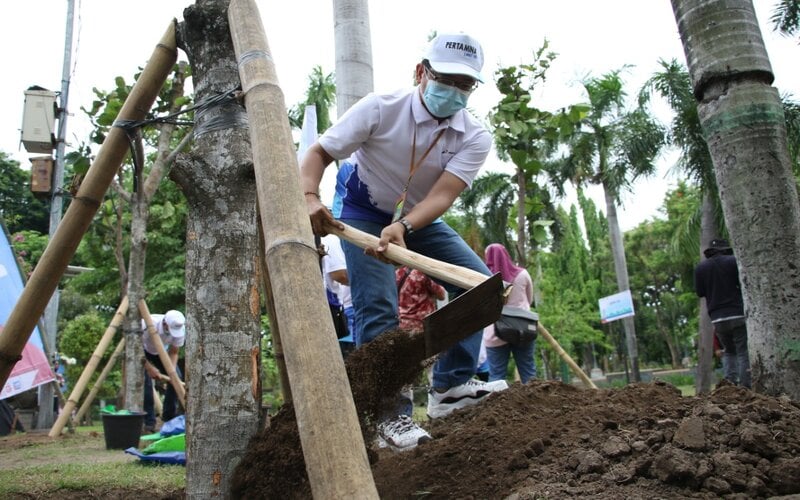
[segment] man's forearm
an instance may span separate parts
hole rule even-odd
[[[325,167],[333,160],[318,143],[316,143],[307,150],[302,159],[300,166],[300,177],[301,187],[304,193],[319,193],[319,186],[323,176]]]

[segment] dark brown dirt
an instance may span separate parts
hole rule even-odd
[[[374,479],[382,499],[428,498],[457,499],[499,498],[532,499],[554,498],[639,499],[718,498],[762,498],[800,493],[800,404],[786,399],[763,396],[738,387],[722,385],[706,396],[682,397],[678,389],[666,383],[634,384],[621,389],[587,390],[555,382],[534,381],[526,385],[514,384],[509,390],[491,396],[477,406],[457,411],[448,417],[424,423],[435,439],[409,452],[398,454],[376,449],[369,450]],[[269,427],[253,440],[234,477],[234,496],[241,498],[307,498],[311,496],[292,408],[284,407],[272,418]],[[389,394],[418,377],[422,365],[404,366],[402,352],[407,338],[402,332],[390,332],[348,357],[347,367],[366,443],[374,443],[374,422],[382,403],[378,394]]]

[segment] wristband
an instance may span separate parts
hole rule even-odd
[[[308,192],[304,192],[304,196],[311,195],[315,196],[319,201],[320,197],[317,192],[313,192],[307,191]]]
[[[408,235],[412,234],[414,230],[412,224],[404,218],[400,218],[397,222],[398,222],[403,226],[405,230],[405,234]]]

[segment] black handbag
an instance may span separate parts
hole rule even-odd
[[[512,306],[504,306],[502,310],[501,316],[494,324],[495,335],[500,339],[512,345],[526,344],[534,341],[538,334],[538,314],[534,312],[518,307]]]

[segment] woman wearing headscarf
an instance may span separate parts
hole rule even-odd
[[[510,355],[513,354],[521,382],[525,383],[536,377],[536,367],[534,359],[535,341],[514,345],[508,343],[498,338],[495,334],[493,324],[484,329],[483,338],[489,364],[489,381],[504,380],[506,376]],[[533,283],[530,275],[527,270],[514,264],[507,249],[501,244],[493,243],[486,248],[485,255],[485,261],[487,266],[493,274],[501,273],[503,281],[513,285],[509,296],[506,305],[519,307],[529,311],[533,297]]]

